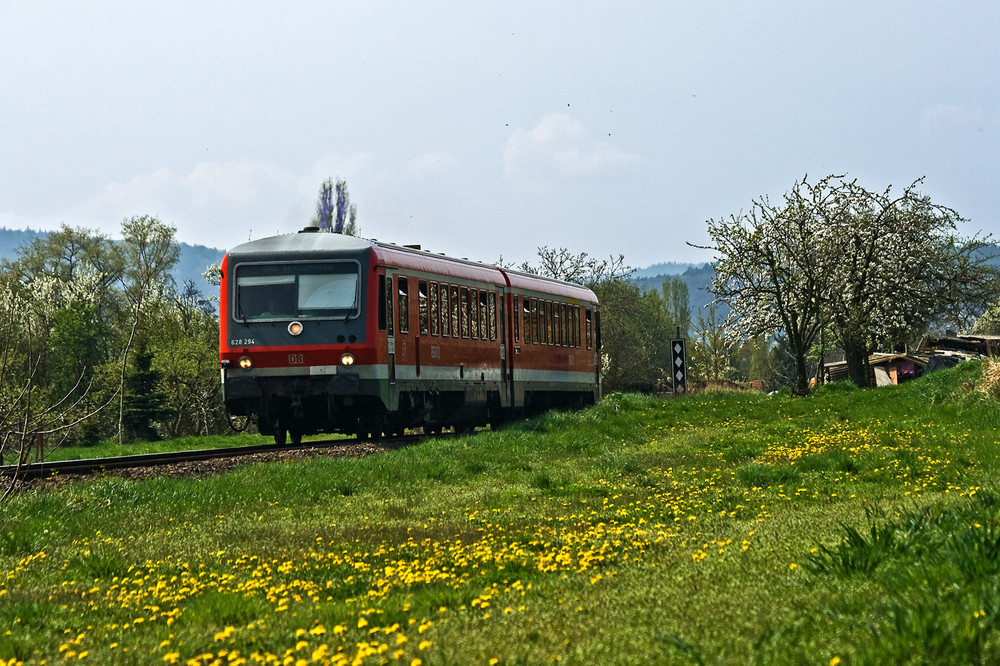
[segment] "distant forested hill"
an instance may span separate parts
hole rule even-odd
[[[689,301],[692,311],[692,318],[697,322],[697,313],[706,305],[714,300],[713,295],[708,291],[714,271],[708,262],[700,265],[671,263],[669,264],[658,264],[648,269],[643,269],[633,274],[634,280],[642,289],[659,290],[662,284],[668,277],[677,276],[687,285],[689,294]],[[688,266],[681,272],[663,272],[651,274],[656,269],[669,266],[679,267]],[[720,316],[725,316],[727,311],[723,308],[718,311]]]
[[[688,264],[669,262],[656,264],[648,268],[638,269],[632,274],[633,280],[643,289],[659,289],[666,278],[678,275],[688,287],[693,320],[697,321],[697,312],[715,299],[709,291],[714,271],[709,263],[700,264]],[[981,255],[987,258],[989,264],[1000,267],[1000,244],[991,244],[982,249]],[[720,304],[716,313],[721,317],[728,316],[728,307]]]
[[[637,279],[642,278],[652,278],[660,276],[669,276],[680,275],[692,268],[700,267],[700,264],[673,262],[665,262],[656,264],[646,268],[637,268],[633,273],[633,278]]]
[[[180,251],[180,258],[172,271],[172,275],[179,288],[183,288],[184,283],[189,280],[193,282],[197,288],[207,295],[214,295],[215,288],[208,284],[202,275],[210,264],[220,263],[225,254],[225,250],[184,243],[179,243]],[[40,236],[45,236],[49,232],[30,230],[12,230],[0,227],[0,259],[15,259],[17,248]]]
[[[0,228],[0,259],[11,259],[15,257],[17,248],[40,235],[45,235],[46,232],[38,232],[30,229],[24,230],[12,230],[4,228]]]

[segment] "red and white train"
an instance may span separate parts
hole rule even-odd
[[[422,251],[308,228],[302,232],[251,241],[231,249],[222,263],[220,314],[220,358],[226,408],[230,414],[255,418],[260,432],[283,444],[288,435],[294,443],[307,433],[332,432],[375,436],[420,427],[432,433],[450,425],[463,430],[550,408],[588,405],[600,398],[600,323],[597,297],[591,290],[573,284]]]

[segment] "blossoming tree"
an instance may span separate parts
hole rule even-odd
[[[968,325],[972,316],[985,310],[1000,281],[997,269],[989,265],[983,251],[988,239],[960,237],[956,229],[962,218],[952,209],[936,204],[918,190],[921,178],[893,197],[891,188],[875,193],[842,176],[830,175],[811,185],[806,177],[795,184],[780,205],[772,205],[765,196],[753,202],[750,212],[732,216],[727,220],[709,220],[708,227],[716,256],[712,289],[717,301],[728,303],[735,321],[734,330],[746,337],[780,331],[785,333],[796,364],[795,392],[802,394],[808,392],[807,354],[824,328],[831,330],[846,354],[850,379],[860,386],[868,385],[867,356],[881,346],[902,343],[938,324]]]

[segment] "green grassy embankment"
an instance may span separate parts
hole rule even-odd
[[[112,477],[72,482],[56,489],[21,492],[0,508],[0,663],[288,663],[523,664],[980,662],[1000,660],[1000,489],[996,488],[998,404],[971,389],[979,380],[979,365],[969,364],[901,386],[864,392],[833,384],[808,398],[722,392],[668,401],[618,394],[581,413],[555,413],[496,432],[439,440],[371,457],[246,466],[212,478],[130,481]]]
[[[159,441],[130,443],[123,445],[114,440],[105,441],[93,446],[81,447],[59,447],[46,452],[45,461],[49,462],[71,460],[92,459],[143,454],[164,453],[184,451],[245,447],[274,444],[273,438],[260,435],[243,433],[245,434],[190,437]],[[315,440],[341,439],[340,435],[324,435],[303,437],[304,444]]]

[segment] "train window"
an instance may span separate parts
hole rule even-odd
[[[514,343],[520,343],[520,316],[521,318],[520,299],[518,296],[513,296],[513,327]]]
[[[552,335],[550,339],[550,344],[558,345],[560,343],[559,338],[559,320],[558,303],[549,303],[550,313],[550,319],[552,323]]]
[[[390,337],[394,335],[393,296],[394,292],[393,287],[393,281],[391,276],[387,276],[385,283],[385,289],[383,295],[383,299],[385,300],[386,308],[387,333]]]
[[[489,338],[488,305],[488,293],[484,290],[479,293],[479,315],[480,337],[485,340]]]
[[[559,303],[559,311],[562,315],[563,321],[562,326],[563,346],[568,348],[571,344],[569,338],[570,334],[569,319],[569,311],[565,303]]]
[[[461,336],[467,339],[470,335],[470,326],[469,289],[466,287],[461,287],[460,307],[459,307],[461,318]]]
[[[559,337],[559,303],[552,303],[548,305],[552,310],[552,344],[556,345],[561,344]]]
[[[531,337],[532,343],[539,344],[538,308],[538,303],[536,299],[531,299],[531,304],[530,308],[531,312]]]
[[[442,284],[440,287],[440,303],[441,325],[441,336],[450,336],[450,317],[449,294],[449,290],[448,285]]]
[[[580,347],[580,306],[574,306],[573,311],[574,311],[573,322],[573,345],[578,348]]]
[[[530,298],[525,297],[523,301],[522,310],[523,320],[524,340],[525,344],[529,344],[532,342],[531,329],[530,306]]]
[[[384,275],[380,275],[378,279],[378,326],[379,330],[386,330],[387,321],[386,316],[386,278]]]
[[[429,331],[428,292],[428,284],[426,280],[418,280],[418,329],[420,335],[427,335]]]
[[[356,261],[336,261],[332,262],[307,262],[292,264],[267,263],[238,265],[235,271],[236,296],[233,315],[238,321],[304,318],[330,318],[345,319],[360,316],[359,288],[360,284],[360,264]]]
[[[439,310],[438,287],[438,283],[432,281],[429,286],[430,321],[430,331],[431,335],[435,336],[439,335]]]
[[[548,340],[546,328],[546,304],[544,300],[539,300],[538,310],[539,312],[539,333],[538,342],[543,345],[547,344]]]
[[[399,331],[402,334],[408,333],[409,326],[408,317],[408,287],[407,278],[398,276],[397,280]]]
[[[556,303],[556,318],[557,316],[556,326],[559,330],[556,334],[557,344],[561,345],[565,348],[566,344],[566,303]]]
[[[559,345],[560,343],[559,335],[560,331],[559,322],[560,324],[559,315],[559,303],[549,303],[550,311],[550,319],[552,323],[552,336],[550,340],[550,344]]]
[[[459,287],[454,285],[450,287],[451,328],[453,337],[460,337],[460,326],[459,322],[460,318],[460,304]]]
[[[552,333],[552,303],[549,301],[545,301],[545,343],[550,345],[555,343],[554,337]]]
[[[469,311],[470,318],[471,338],[476,339],[480,338],[479,315],[479,305],[478,307],[479,294],[477,289],[470,289],[469,296],[467,303],[467,307]]]
[[[490,291],[488,298],[488,309],[489,331],[491,340],[496,340],[498,336],[497,327],[497,313],[496,292]]]
[[[555,344],[560,346],[564,344],[564,340],[563,336],[564,332],[564,320],[562,308],[562,304],[558,303],[553,303],[553,323],[555,339]]]
[[[589,308],[585,310],[586,339],[587,350],[593,348],[593,335],[592,316],[592,312]]]
[[[497,335],[501,341],[501,346],[507,341],[506,330],[505,303],[502,292],[498,297],[496,315],[497,329],[498,327]]]

